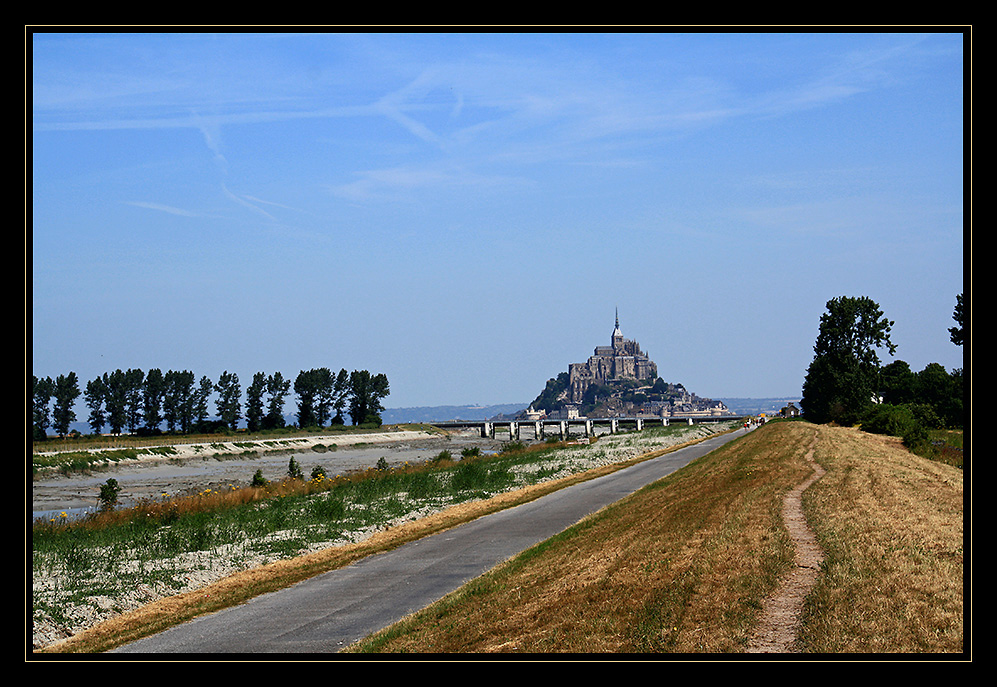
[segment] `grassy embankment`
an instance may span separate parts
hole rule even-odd
[[[957,468],[910,454],[895,438],[866,434],[857,429],[813,425],[803,422],[775,422],[734,442],[524,553],[430,607],[348,649],[355,652],[615,652],[737,653],[743,650],[758,619],[762,602],[791,563],[790,545],[780,514],[781,495],[810,474],[803,457],[810,446],[827,474],[806,492],[804,506],[826,556],[821,575],[806,605],[796,650],[809,653],[918,653],[963,651],[963,473]]]

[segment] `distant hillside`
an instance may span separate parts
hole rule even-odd
[[[499,415],[505,415],[516,414],[528,407],[529,403],[505,404],[482,406],[465,405],[461,406],[440,406],[385,409],[381,414],[384,424],[394,424],[458,420],[487,420]]]

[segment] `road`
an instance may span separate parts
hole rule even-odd
[[[474,520],[456,528],[411,543],[390,552],[371,556],[344,568],[317,576],[286,589],[260,596],[245,603],[189,622],[113,650],[122,654],[316,654],[336,652],[430,604],[516,554],[560,532],[590,514],[679,469],[690,462],[745,434],[741,429],[557,492],[531,502]]]

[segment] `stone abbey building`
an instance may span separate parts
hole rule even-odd
[[[569,398],[571,403],[580,404],[587,389],[592,385],[601,385],[608,382],[626,380],[648,380],[651,384],[658,378],[657,366],[640,348],[639,343],[624,338],[621,331],[617,311],[616,322],[609,346],[596,346],[593,356],[583,363],[573,363],[569,365]]]

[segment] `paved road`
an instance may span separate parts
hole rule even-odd
[[[118,648],[112,653],[250,653],[257,654],[332,653],[434,602],[517,553],[560,532],[581,519],[744,434],[741,429],[602,477],[564,489],[535,501],[472,521],[456,528],[416,541],[390,552],[371,556],[347,567],[312,578],[287,589],[263,595],[241,605],[184,623],[161,633]]]

